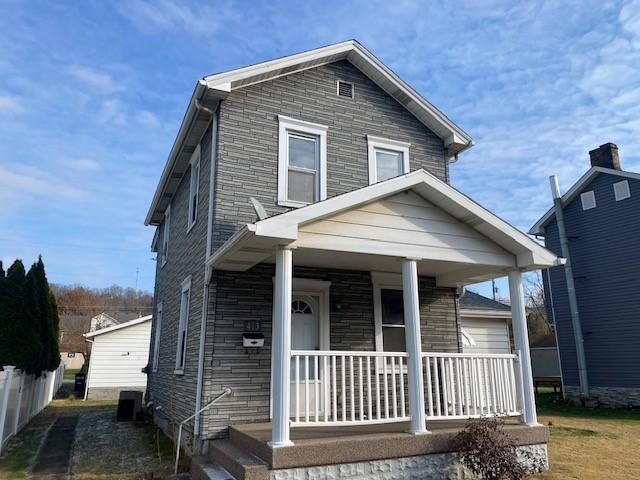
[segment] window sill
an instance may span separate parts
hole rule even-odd
[[[293,208],[299,208],[307,206],[313,204],[311,203],[299,202],[287,200],[282,200],[278,201],[278,206],[281,206]]]
[[[188,225],[186,233],[188,234],[193,228],[196,224],[197,222],[197,218],[196,221],[193,222],[189,225]]]
[[[175,375],[184,375],[184,369],[175,369],[174,372]]]
[[[161,264],[161,268],[164,268],[165,266],[168,262],[165,258],[164,260],[162,260]]]

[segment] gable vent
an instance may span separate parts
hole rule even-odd
[[[353,99],[354,97],[354,88],[353,84],[347,82],[339,81],[337,83],[337,95],[339,96]]]
[[[582,193],[581,196],[582,209],[587,210],[592,209],[596,207],[596,204],[595,195],[593,191],[587,191],[589,192]]]
[[[615,197],[615,201],[620,201],[628,198],[631,196],[629,186],[628,180],[624,180],[613,184]]]

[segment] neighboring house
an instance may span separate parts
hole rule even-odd
[[[564,395],[568,398],[579,399],[583,396],[605,405],[624,406],[640,406],[640,324],[638,316],[640,309],[640,257],[639,253],[640,223],[640,174],[621,170],[617,146],[610,142],[590,152],[592,167],[561,197],[561,201],[572,269],[586,361],[586,375],[589,387],[588,392],[581,392],[575,339],[571,318],[564,267],[558,266],[545,272],[546,300],[548,316],[556,326]],[[531,228],[530,233],[544,238],[546,247],[561,256],[561,249],[555,212],[552,208]]]
[[[84,365],[87,352],[86,342],[84,334],[88,329],[90,324],[89,316],[64,314],[59,316],[60,341],[59,345],[61,360],[64,364],[66,370],[78,370]]]
[[[121,390],[138,390],[144,392],[146,388],[147,378],[142,371],[148,361],[151,332],[151,316],[149,315],[84,334],[86,339],[92,343],[92,347],[87,376],[85,399],[117,399]]]
[[[91,332],[105,328],[117,325],[121,322],[107,313],[103,312],[91,318],[90,327]]]
[[[462,352],[466,353],[487,354],[508,354],[512,353],[510,336],[511,310],[509,306],[466,289],[459,300],[460,310],[460,322],[462,341]]]
[[[152,249],[157,252],[153,330],[149,360],[148,400],[154,405],[156,422],[171,436],[186,418],[184,445],[209,457],[196,457],[193,468],[216,462],[240,480],[249,472],[257,478],[307,478],[315,474],[365,477],[437,475],[453,479],[460,472],[450,439],[451,420],[491,415],[520,417],[521,422],[508,428],[521,447],[545,459],[548,430],[536,422],[521,274],[556,264],[556,256],[449,185],[449,163],[473,144],[470,137],[358,43],[349,41],[199,79],[153,198],[145,224],[156,226]],[[458,294],[461,286],[509,274],[515,343],[524,356],[462,354]],[[229,387],[233,395],[218,398]]]
[[[530,346],[533,376],[536,390],[540,386],[553,386],[555,391],[557,387],[561,387],[561,372],[559,360],[559,355],[557,347],[555,330],[531,342]]]

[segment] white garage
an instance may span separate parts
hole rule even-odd
[[[511,311],[509,306],[467,290],[460,298],[460,305],[461,327],[463,353],[496,354],[511,354],[510,326],[511,322]]]
[[[148,362],[151,328],[151,315],[116,325],[85,334],[86,339],[92,343],[86,386],[85,399],[117,399],[121,390],[136,390],[144,392],[146,388],[147,376],[141,372]]]

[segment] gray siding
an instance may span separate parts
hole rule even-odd
[[[583,212],[579,195],[564,209],[575,280],[578,306],[582,324],[590,385],[596,387],[616,387],[639,388],[640,382],[640,182],[628,178],[632,197],[616,203],[612,184],[624,179],[617,176],[600,173],[582,192],[594,190],[597,207]],[[575,348],[563,267],[556,267],[550,270],[550,283],[560,351],[564,385],[579,385]],[[545,245],[555,253],[560,254],[557,226],[555,220],[545,228]],[[551,300],[548,290],[546,299]]]
[[[278,114],[329,126],[327,137],[327,189],[329,198],[368,185],[367,134],[410,142],[410,170],[423,168],[446,181],[447,173],[443,142],[405,109],[347,61],[341,61],[233,91],[221,104],[220,110],[218,174],[213,239],[214,251],[243,223],[255,221],[255,214],[249,202],[250,195],[256,198],[266,207],[269,214],[281,213],[287,208],[277,206],[278,134]],[[355,99],[345,99],[336,95],[336,83],[338,79],[352,82],[355,87]]]
[[[186,172],[171,203],[171,213],[169,235],[169,254],[167,264],[162,268],[160,254],[157,255],[156,276],[154,298],[154,307],[162,301],[163,307],[163,315],[161,327],[159,363],[158,371],[149,375],[148,391],[156,406],[162,406],[161,414],[178,423],[195,412],[195,403],[203,293],[205,250],[206,246],[208,210],[209,180],[211,161],[211,125],[203,137],[201,145],[201,153],[198,216],[197,222],[187,234],[187,225],[190,182],[190,167]],[[174,375],[182,281],[191,274],[191,297],[188,330],[188,344],[185,364],[184,375]],[[153,355],[156,315],[156,309],[154,309],[150,355]],[[159,245],[161,245],[164,228],[164,223],[160,225]]]
[[[206,349],[206,358],[212,360],[205,365],[205,390],[211,398],[225,386],[231,387],[235,395],[222,401],[205,416],[205,437],[222,435],[229,424],[251,421],[269,421],[271,342],[271,326],[274,265],[261,264],[246,272],[215,272],[211,288]],[[330,296],[330,349],[374,351],[373,288],[369,272],[326,269],[294,268],[294,277],[331,281]],[[453,288],[436,288],[434,278],[421,277],[419,284],[423,351],[459,352],[459,343],[457,316],[457,296]],[[242,335],[245,320],[256,320],[261,322],[262,331],[265,335],[265,346],[256,353],[247,353],[242,346]]]

